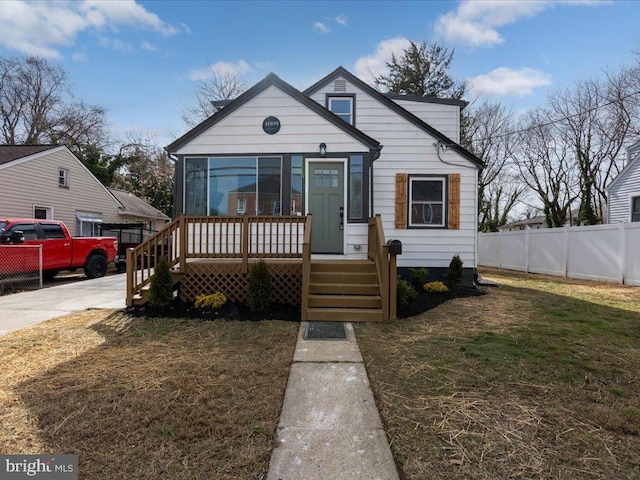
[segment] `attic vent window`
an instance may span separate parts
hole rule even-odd
[[[346,92],[346,80],[342,79],[336,79],[334,83],[334,91],[337,92]]]

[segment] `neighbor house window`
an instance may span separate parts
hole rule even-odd
[[[635,197],[633,198],[632,199],[632,204],[631,221],[634,222],[640,222],[640,197]]]
[[[77,222],[76,223],[76,236],[88,237],[93,236],[99,236],[98,228],[98,224],[103,223],[102,214],[98,213],[88,212],[77,212],[76,215]]]
[[[69,188],[69,171],[65,169],[59,169],[59,175],[58,180],[59,186],[65,188]]]
[[[414,227],[445,227],[446,177],[429,177],[413,176],[409,178],[409,226]]]
[[[338,116],[348,123],[354,126],[354,100],[353,96],[329,96],[327,100],[327,107],[330,111]]]
[[[44,207],[34,206],[34,214],[33,218],[40,219],[52,219],[53,217],[52,212],[52,208],[50,207]]]
[[[246,198],[242,197],[240,198],[238,198],[237,209],[237,213],[240,215],[242,215],[246,213]]]

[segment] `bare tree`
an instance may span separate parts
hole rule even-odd
[[[484,232],[497,231],[499,227],[507,223],[511,212],[520,199],[526,188],[523,183],[518,180],[517,172],[512,162],[511,141],[508,134],[513,128],[513,115],[499,103],[484,101],[476,105],[471,105],[466,109],[464,118],[467,147],[484,162],[484,168],[479,175],[478,184],[478,195],[479,229]]]
[[[103,108],[78,101],[72,95],[66,73],[62,68],[51,65],[44,59],[36,57],[24,58],[0,58],[0,133],[5,144],[65,144],[79,156],[86,145],[105,145],[107,139],[105,112]]]
[[[548,227],[559,227],[564,225],[568,218],[572,205],[579,196],[579,177],[574,168],[573,155],[570,146],[557,132],[554,125],[547,122],[552,113],[547,109],[539,108],[530,112],[522,119],[518,134],[511,139],[515,142],[514,151],[514,162],[518,169],[522,180],[535,194],[542,204]]]
[[[233,100],[247,89],[247,85],[238,73],[230,70],[225,70],[221,71],[212,71],[204,78],[197,81],[191,105],[186,108],[182,116],[183,120],[187,126],[193,127],[217,112],[220,109],[213,102]]]

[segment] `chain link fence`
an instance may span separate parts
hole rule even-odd
[[[42,245],[5,245],[0,247],[0,295],[4,295],[21,291],[42,288],[43,281],[42,274]]]

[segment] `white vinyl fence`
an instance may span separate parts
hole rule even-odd
[[[555,228],[478,234],[479,265],[527,272],[601,281],[640,286],[640,223],[621,223],[617,224]]]

